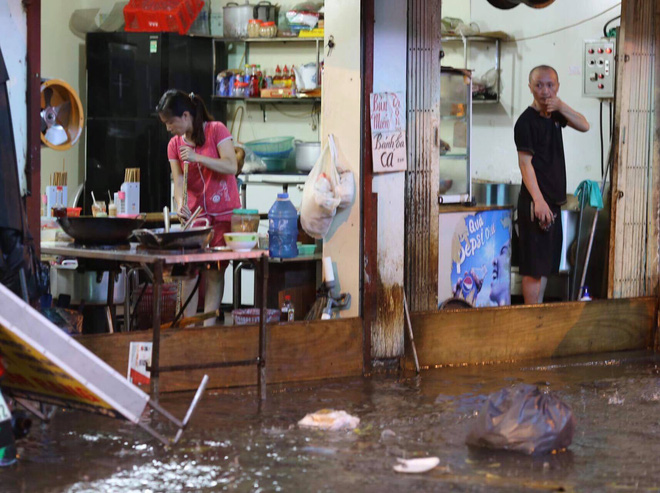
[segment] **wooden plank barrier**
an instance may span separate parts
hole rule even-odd
[[[268,334],[266,363],[268,384],[342,377],[361,375],[363,366],[362,347],[362,320],[357,318],[268,325]],[[185,329],[168,329],[161,333],[160,358],[161,367],[188,365],[201,365],[210,363],[255,358],[257,354],[258,338],[258,325],[219,327],[200,327]],[[166,372],[161,374],[160,387],[162,392],[195,390],[205,372],[210,377],[209,388],[220,388],[249,385],[256,385],[256,370],[254,366],[212,368]],[[136,331],[127,333],[99,334],[79,336],[77,340],[122,374],[127,372],[129,349],[129,342],[150,342],[152,335],[151,331]]]
[[[419,361],[422,367],[505,362],[537,358],[554,357],[613,351],[652,348],[656,323],[658,299],[654,297],[562,303],[477,309],[473,310],[453,310],[412,313],[412,323]],[[404,363],[405,369],[415,369],[412,354],[408,343]]]

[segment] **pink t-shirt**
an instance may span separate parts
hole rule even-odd
[[[188,169],[188,207],[190,211],[195,211],[198,207],[202,207],[202,216],[209,216],[214,221],[230,221],[232,210],[241,206],[235,175],[217,173],[198,163],[190,162]],[[197,147],[189,143],[181,136],[173,136],[168,145],[168,160],[178,160],[183,174],[183,161],[180,156],[180,150],[182,146],[188,146],[197,154],[219,159],[218,144],[233,138],[225,125],[220,122],[211,121],[204,123],[205,143],[202,147]]]

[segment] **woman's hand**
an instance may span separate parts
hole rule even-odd
[[[199,156],[195,153],[191,147],[186,146],[182,146],[180,149],[180,156],[182,161],[194,162],[198,162]]]
[[[177,214],[178,218],[181,224],[183,224],[188,221],[191,215],[191,211],[189,209],[186,205],[181,206],[177,212]]]

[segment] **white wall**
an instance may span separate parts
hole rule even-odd
[[[534,9],[522,4],[510,10],[500,10],[493,7],[485,0],[471,0],[471,17],[466,19],[464,7],[459,0],[444,0],[442,16],[459,17],[477,23],[482,31],[503,31],[520,41],[505,43],[502,49],[501,74],[502,93],[500,105],[474,105],[473,113],[472,156],[473,178],[517,183],[521,182],[513,136],[513,127],[517,118],[532,101],[527,80],[530,69],[539,64],[547,64],[556,68],[560,78],[559,96],[575,109],[584,114],[592,127],[586,135],[567,128],[563,133],[567,166],[568,190],[571,194],[583,179],[600,180],[599,100],[582,97],[582,52],[583,40],[601,38],[605,22],[620,14],[619,0],[558,0],[544,9]],[[608,105],[604,104],[605,155],[607,155],[608,117]],[[595,16],[614,6],[616,8],[574,27],[561,29]],[[533,39],[524,39],[557,30],[558,32]],[[445,51],[450,52],[449,46],[444,46]]]
[[[0,46],[9,77],[7,84],[14,136],[20,185],[22,194],[26,194],[27,188],[25,170],[27,147],[27,115],[26,106],[27,62],[26,58],[27,52],[27,23],[21,0],[1,0],[0,5],[0,32],[4,33],[0,40]]]

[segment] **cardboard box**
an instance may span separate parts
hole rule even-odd
[[[268,88],[266,89],[261,89],[261,94],[260,92],[262,98],[284,98],[293,97],[293,93],[292,88]]]

